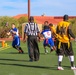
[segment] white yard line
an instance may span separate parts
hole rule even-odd
[[[74,71],[74,75],[76,75],[76,70],[72,70]]]

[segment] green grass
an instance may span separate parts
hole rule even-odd
[[[50,50],[49,50],[49,54],[46,55],[44,54],[44,50],[42,45],[42,42],[39,43],[39,48],[40,48],[40,60],[35,62],[29,62],[28,51],[27,51],[27,45],[25,43],[21,42],[21,46],[23,49],[25,53],[25,54],[18,54],[17,50],[14,49],[12,47],[9,48],[4,50],[0,51],[0,75],[74,75],[74,74],[72,70],[70,70],[70,63],[67,57],[64,57],[63,62],[62,62],[62,65],[64,67],[65,70],[62,71],[59,71],[57,70],[57,62],[58,62],[58,60],[55,52],[50,53]],[[76,49],[76,46],[75,43],[73,43],[74,54],[75,53],[75,55],[76,55],[76,51],[75,50]],[[11,45],[11,42],[8,42],[9,45]],[[76,60],[75,60],[75,64],[76,64]],[[75,56],[75,59],[76,59],[76,56]],[[49,48],[48,48],[49,49]],[[1,49],[0,49],[1,50]]]

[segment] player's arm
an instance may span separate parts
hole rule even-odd
[[[68,28],[68,33],[69,33],[71,37],[75,39],[75,35],[73,33],[71,29],[71,24]]]
[[[11,29],[8,33],[7,31],[7,35],[10,35],[11,33],[16,34],[18,33],[18,31],[14,31]]]
[[[17,34],[18,32],[18,30],[16,31],[11,30],[10,32],[14,34]]]
[[[59,28],[58,25],[54,34],[54,37],[57,38],[61,38],[61,36],[59,34]]]
[[[11,36],[11,30],[8,30],[6,34],[9,36],[10,34]]]
[[[58,25],[56,29],[57,30],[53,30],[53,34],[55,38],[58,38],[59,37],[58,32]]]
[[[44,40],[44,38],[43,34],[40,34],[41,38],[41,40]]]

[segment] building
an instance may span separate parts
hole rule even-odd
[[[49,23],[53,23],[55,25],[59,24],[57,23],[63,20],[63,16],[50,16],[42,15],[40,16],[34,16],[35,20],[38,24],[43,24],[45,22],[43,21],[48,21]],[[20,17],[29,16],[26,14],[20,14],[12,17],[15,17],[13,18],[19,19]],[[76,16],[69,16],[70,19],[76,18]]]

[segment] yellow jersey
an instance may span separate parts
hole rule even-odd
[[[59,22],[59,24],[57,26],[57,37],[60,42],[67,43],[69,42],[69,39],[68,28],[70,24],[71,23],[64,21],[63,21]]]
[[[52,32],[52,33],[56,34],[56,28],[54,26],[50,26],[50,28]]]

